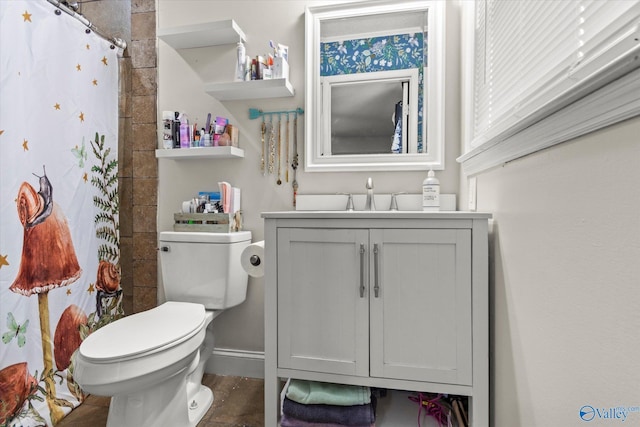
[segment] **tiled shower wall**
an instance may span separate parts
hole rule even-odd
[[[157,163],[155,152],[157,144],[156,105],[157,81],[155,0],[85,0],[80,2],[80,12],[104,34],[125,40],[128,45],[120,62],[119,112],[119,167],[120,223],[122,285],[124,296],[123,305],[126,314],[136,313],[157,306],[157,234],[156,229],[157,193]]]

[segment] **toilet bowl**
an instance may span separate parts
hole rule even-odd
[[[74,377],[85,393],[113,397],[110,406],[107,426],[195,426],[214,400],[211,391],[200,384],[204,363],[200,358],[201,347],[213,348],[213,336],[210,325],[217,312],[206,311],[201,304],[174,302],[167,302],[153,309],[129,316],[100,329],[85,339],[75,357]],[[198,386],[190,384],[191,376]]]
[[[165,292],[172,299],[150,310],[128,316],[102,327],[88,336],[81,344],[74,356],[74,379],[85,393],[112,397],[106,427],[195,427],[213,403],[213,392],[201,383],[206,362],[214,349],[213,319],[225,309],[243,302],[246,298],[247,275],[240,265],[240,252],[250,244],[251,232],[225,233],[185,233],[161,232],[161,258]],[[193,269],[205,273],[194,277]],[[201,262],[205,259],[210,260],[207,265]],[[179,274],[184,270],[192,270],[188,273]]]

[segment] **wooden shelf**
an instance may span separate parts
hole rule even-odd
[[[219,159],[232,158],[244,158],[244,150],[231,146],[219,146],[217,147],[200,147],[184,149],[156,149],[156,158],[162,158],[178,160],[181,159],[211,159],[215,158]]]
[[[162,40],[175,49],[192,48],[230,44],[234,44],[241,40],[246,41],[246,36],[234,20],[228,19],[220,21],[198,24],[167,28],[162,28],[158,29],[158,38]]]
[[[285,97],[289,97],[293,96],[295,92],[293,87],[287,79],[271,79],[267,80],[258,80],[231,82],[206,83],[204,87],[205,91],[213,97],[221,101],[270,98]]]

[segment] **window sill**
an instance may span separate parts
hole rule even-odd
[[[631,72],[515,134],[503,140],[489,140],[456,159],[462,166],[464,175],[474,175],[494,167],[605,127],[640,114],[640,68]]]

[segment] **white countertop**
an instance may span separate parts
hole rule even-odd
[[[291,219],[295,218],[300,219],[306,218],[327,219],[474,219],[491,218],[493,214],[480,212],[462,211],[431,212],[417,211],[277,211],[275,212],[264,212],[260,214],[264,218],[287,218]]]

